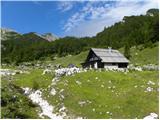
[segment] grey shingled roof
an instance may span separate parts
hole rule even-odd
[[[102,59],[102,62],[106,62],[110,63],[114,62],[115,63],[129,63],[129,60],[126,59],[128,58],[126,58],[117,50],[110,49],[112,50],[108,49],[103,49],[95,48],[91,48],[91,49],[96,55]]]

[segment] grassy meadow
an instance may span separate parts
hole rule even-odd
[[[69,111],[68,110],[68,114],[72,115],[81,116],[85,118],[91,118],[89,119],[98,118],[142,118],[152,112],[158,113],[158,72],[153,72],[148,71],[140,72],[136,72],[136,71],[125,74],[120,72],[104,72],[91,71],[84,73],[80,73],[73,76],[68,76],[61,78],[57,85],[53,86],[58,92],[56,96],[49,98],[51,104],[53,104],[58,107],[62,101]],[[149,92],[145,92],[148,87],[152,87],[153,91]],[[147,85],[148,81],[151,81],[155,83],[155,85]],[[59,100],[61,93],[64,97],[64,100]],[[81,105],[79,102],[86,102]],[[59,101],[57,103],[52,101]],[[63,93],[59,92],[63,90]]]
[[[131,54],[130,63],[136,65],[140,66],[149,64],[153,64],[158,65],[158,60],[159,56],[158,52],[159,50],[158,43],[157,43],[152,47],[142,48],[142,46],[134,47],[131,48],[130,53]],[[81,63],[85,61],[87,54],[88,56],[88,51],[84,51],[86,52],[81,52],[80,54],[76,55],[70,55],[63,57],[57,58],[54,60],[50,60],[42,61],[46,64],[50,64],[50,63],[55,65],[59,64],[63,66],[67,66],[67,65],[72,63],[73,64],[74,64],[79,67],[81,67],[81,66],[80,62]],[[124,48],[120,48],[119,50],[123,55],[124,53]]]
[[[13,79],[13,83],[19,86],[24,87],[34,88],[34,86],[38,88],[38,89],[43,88],[41,89],[49,87],[47,86],[50,85],[52,80],[54,76],[53,74],[48,74],[42,75],[43,71],[42,69],[33,69],[35,70],[31,70],[29,74],[23,73],[24,74],[19,74],[13,77],[14,81]]]
[[[105,119],[114,118],[142,118],[148,115],[152,112],[159,114],[158,107],[159,104],[158,99],[158,78],[159,74],[158,71],[131,71],[126,73],[122,72],[118,72],[93,70],[86,72],[79,73],[71,76],[65,76],[61,77],[59,81],[55,85],[51,85],[52,81],[54,77],[54,73],[49,73],[42,75],[44,69],[40,68],[36,68],[32,69],[29,67],[27,68],[28,73],[17,74],[13,76],[2,77],[1,80],[2,84],[3,96],[7,96],[12,99],[12,93],[17,94],[18,98],[16,106],[20,109],[20,105],[24,104],[22,114],[26,111],[25,117],[29,116],[31,118],[39,118],[37,112],[40,108],[31,104],[27,99],[17,88],[23,87],[27,87],[35,89],[41,89],[43,93],[43,98],[49,102],[50,104],[54,106],[54,112],[57,113],[63,104],[67,109],[66,113],[71,118],[75,118],[79,116],[92,119],[95,118],[107,118]],[[158,47],[157,46],[150,48],[146,48],[142,50],[135,48],[131,48],[131,64],[138,65],[154,64],[158,65]],[[43,61],[43,64],[54,64],[52,65],[60,64],[66,66],[71,63],[76,65],[80,67],[80,63],[84,61],[88,51],[86,51],[74,56],[68,56],[57,59],[53,61]],[[8,102],[7,106],[2,106],[2,110],[3,116],[9,114],[8,108],[14,108],[13,103]],[[6,66],[2,69],[19,69],[18,67],[14,66]],[[56,91],[56,95],[52,96],[50,92],[53,87]],[[10,84],[17,87],[10,90]],[[147,91],[147,88],[152,88],[152,91]],[[149,84],[149,81],[153,82],[155,84]],[[119,50],[123,53],[123,48]],[[23,99],[21,104],[20,99]],[[9,99],[5,100],[9,102]],[[27,111],[28,108],[31,111]],[[62,100],[62,96],[64,97]],[[13,116],[10,117],[13,118]]]

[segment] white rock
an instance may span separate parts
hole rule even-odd
[[[151,114],[143,118],[145,120],[149,120],[158,119],[158,115],[155,113],[149,113]]]
[[[53,112],[54,107],[50,105],[47,101],[42,98],[42,92],[39,90],[35,90],[37,91],[30,92],[29,97],[32,101],[32,102],[37,104],[41,107],[42,113],[39,114],[39,116],[43,118],[43,116],[47,116],[52,119],[63,119],[63,117],[62,116],[58,116],[55,114]],[[22,88],[27,91],[24,92],[28,93],[29,89],[28,91],[28,88]]]
[[[52,71],[48,69],[45,69],[42,74],[43,75],[48,73],[52,73]]]
[[[79,85],[83,84],[79,81],[77,81],[75,82]]]
[[[50,94],[54,96],[55,94],[56,96],[56,91],[53,87],[50,92]]]
[[[136,88],[137,88],[137,85],[133,86]]]
[[[25,91],[24,92],[25,95],[29,95],[31,91],[31,89],[27,87],[25,88],[21,88]]]
[[[58,77],[65,75],[68,76],[73,75],[73,74],[82,72],[82,69],[75,67],[71,68],[63,68],[55,70],[55,76]]]
[[[101,85],[102,89],[104,86],[105,85]]]
[[[59,112],[61,112],[67,109],[66,108],[64,105],[63,107],[59,109]]]
[[[110,79],[108,82],[108,83],[112,83]]]
[[[109,114],[111,112],[108,111],[105,113]]]
[[[149,82],[146,84],[151,85],[155,85],[155,83],[151,81],[147,81]]]
[[[146,92],[149,92],[153,91],[153,88],[149,87],[147,87],[146,90]]]
[[[80,101],[77,103],[81,106],[85,105],[86,103],[86,101]]]
[[[60,93],[64,91],[64,89],[62,89],[58,92]]]

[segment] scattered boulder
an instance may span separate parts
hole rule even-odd
[[[149,113],[151,114],[143,118],[145,120],[147,120],[158,119],[158,115],[155,113]]]
[[[73,75],[73,74],[82,72],[83,71],[79,68],[75,67],[71,68],[63,68],[55,70],[55,75],[56,77],[60,77],[65,75],[68,76]]]
[[[149,71],[154,70],[159,70],[159,66],[158,65],[148,64],[150,65],[146,65],[142,66],[142,69],[145,70],[151,70]]]
[[[73,64],[67,64],[69,65],[66,67],[71,68],[77,67]]]
[[[48,73],[52,73],[52,70],[46,69],[45,69],[42,74],[43,75]]]

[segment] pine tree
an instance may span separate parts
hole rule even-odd
[[[131,55],[130,54],[130,45],[127,43],[125,46],[124,50],[124,54],[127,59],[130,59]]]

